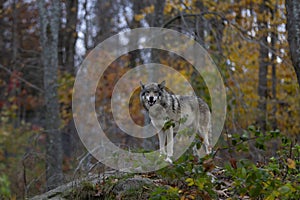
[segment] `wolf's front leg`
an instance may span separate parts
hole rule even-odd
[[[158,132],[159,141],[160,151],[160,156],[165,155],[166,155],[165,146],[165,141],[166,137],[165,132],[161,130],[161,131]]]
[[[203,142],[205,147],[205,151],[207,155],[211,154],[212,150],[211,146],[209,142],[208,136],[207,135],[204,137],[204,141]]]
[[[203,140],[203,144],[200,149],[197,149],[196,146],[196,144],[193,149],[194,153],[196,153],[199,158],[204,157],[202,156],[208,155],[212,153],[212,149],[211,145],[209,141],[208,135],[205,135],[201,134],[200,136]]]
[[[173,148],[174,144],[173,133],[173,128],[172,125],[169,129],[168,131],[167,129],[167,156],[166,161],[172,163],[171,157],[173,156]]]

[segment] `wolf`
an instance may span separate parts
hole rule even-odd
[[[166,82],[164,80],[160,83],[152,82],[144,85],[140,80],[141,89],[140,96],[140,100],[144,108],[149,114],[152,124],[158,132],[160,151],[161,156],[166,155],[166,161],[172,163],[174,140],[174,132],[178,131],[181,126],[190,128],[198,133],[203,140],[204,147],[206,154],[210,154],[212,150],[211,143],[212,134],[211,115],[210,109],[204,100],[196,96],[186,96],[176,95],[169,91],[165,86]],[[167,138],[167,147],[165,148],[166,140]],[[198,155],[200,154],[200,150],[197,151]],[[184,115],[184,121],[182,119]]]

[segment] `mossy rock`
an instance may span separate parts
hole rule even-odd
[[[89,180],[85,180],[77,182],[75,181],[61,186],[44,194],[33,197],[31,200],[50,200],[94,200],[98,199],[111,200],[119,199],[126,200],[134,200],[138,199],[141,200],[145,199],[149,199],[151,193],[154,191],[155,185],[151,179],[138,176],[131,177],[134,175],[132,174],[126,174],[118,175],[119,174],[112,176],[105,180],[100,178],[96,178]]]
[[[75,188],[66,194],[64,196],[65,199],[79,199],[77,200],[86,199],[92,200],[95,199],[99,199],[96,195],[97,191],[94,184],[90,182],[82,182],[79,187]]]
[[[130,178],[122,180],[116,183],[111,192],[117,199],[125,199],[129,200],[144,199],[148,199],[150,194],[153,190],[155,186],[151,180],[147,178],[137,177],[135,178]]]

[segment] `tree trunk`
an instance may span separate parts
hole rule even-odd
[[[271,36],[272,55],[271,58],[272,76],[272,102],[271,119],[270,121],[272,130],[278,129],[277,128],[277,121],[276,117],[277,109],[277,95],[276,88],[277,84],[276,67],[277,63],[276,56],[275,51],[276,53],[276,42],[278,39],[277,33],[274,31],[272,31]],[[277,4],[275,9],[271,11],[272,16],[272,20],[275,20],[275,16],[277,11]]]
[[[259,96],[258,107],[257,122],[260,129],[264,132],[266,129],[266,125],[267,103],[267,83],[268,61],[268,44],[267,39],[268,35],[267,28],[267,21],[264,17],[259,23],[259,28],[261,36],[260,37],[260,41],[259,60],[259,64],[258,95]],[[267,17],[266,12],[267,12],[265,4],[263,2],[260,8],[261,13],[264,13]]]
[[[46,4],[45,0],[39,0],[38,4],[40,19],[40,28],[41,34],[40,38],[42,49],[42,62],[44,69],[44,81],[46,116],[45,129],[47,134],[46,149],[46,184],[47,190],[54,188],[62,183],[63,179],[62,168],[62,150],[60,128],[60,122],[59,105],[57,91],[57,81],[58,59],[58,42],[60,7],[60,0],[52,0],[50,4]]]
[[[19,3],[15,0],[13,0],[12,5],[13,9],[12,18],[13,25],[12,23],[12,60],[11,67],[12,65],[12,70],[14,73],[18,73],[18,67],[17,69],[18,63],[18,52],[19,46],[18,27],[18,12],[17,3]],[[9,97],[12,98],[16,98],[20,92],[20,88],[18,87],[16,83],[14,83],[14,85],[9,93]],[[14,127],[16,127],[20,126],[21,121],[20,114],[21,108],[20,110],[20,105],[18,105],[19,110],[18,108],[15,112],[17,113],[15,113],[17,117],[14,119],[13,120]]]
[[[195,23],[196,21],[195,28],[195,36],[196,36],[195,40],[201,44],[204,49],[205,45],[205,28],[206,30],[205,23],[205,19],[202,15],[201,17],[196,17]],[[204,5],[202,1],[203,0],[200,0],[195,2],[195,6],[198,8],[201,13],[207,10]]]
[[[286,0],[287,21],[288,41],[290,48],[290,53],[293,65],[296,72],[297,77],[299,86],[300,86],[300,0]]]
[[[77,26],[78,0],[69,0],[67,1],[66,2],[66,9],[67,13],[66,20],[66,31],[64,39],[65,52],[66,56],[65,65],[65,70],[73,74],[74,74],[74,70],[75,64],[74,60],[75,52],[75,46],[77,38],[77,32],[76,28]]]
[[[163,0],[155,0],[155,4],[154,2],[155,7],[153,21],[152,25],[154,26],[152,27],[161,27],[163,24],[164,15],[163,10],[164,12],[165,2],[167,1]]]

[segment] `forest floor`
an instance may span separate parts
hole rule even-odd
[[[175,163],[157,171],[149,173],[127,173],[116,171],[107,171],[103,174],[90,176],[79,181],[74,181],[41,195],[32,198],[32,200],[49,199],[117,199],[132,200],[141,199],[163,200],[176,199],[185,200],[202,199],[206,200],[213,199],[227,200],[236,199],[265,199],[269,200],[284,199],[300,199],[300,188],[299,161],[289,158],[285,160],[270,158],[269,162],[264,164],[254,163],[248,159],[231,160],[222,167],[216,166],[214,157],[209,156],[199,159],[190,154],[186,154],[180,158]],[[300,152],[300,146],[296,144],[297,152]]]

